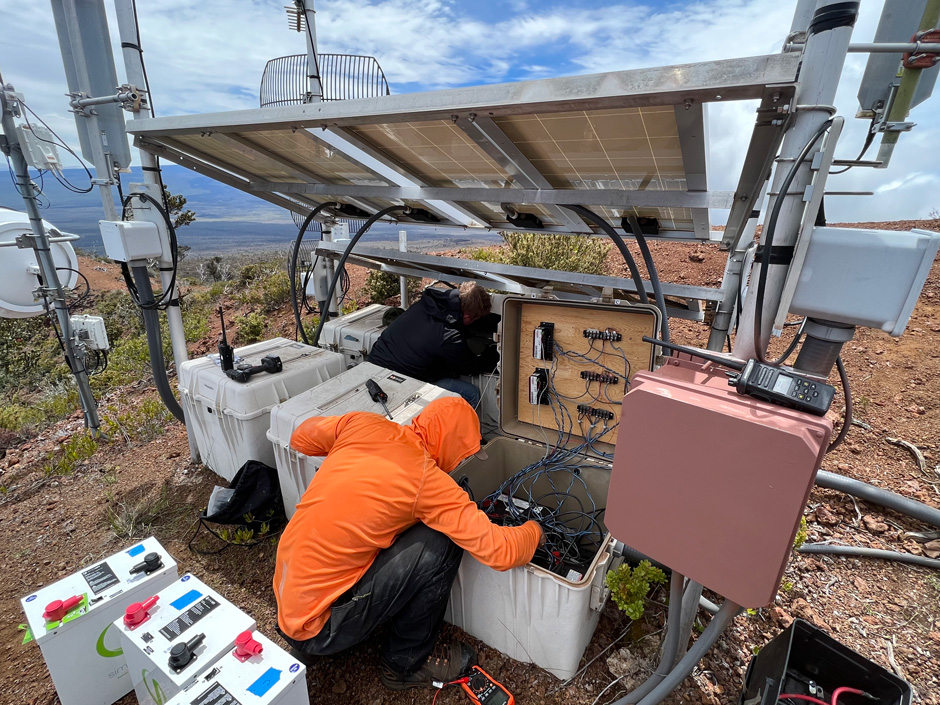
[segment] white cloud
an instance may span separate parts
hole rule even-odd
[[[317,3],[316,26],[321,51],[376,55],[396,92],[683,63],[777,52],[789,29],[795,0],[708,0],[662,7],[625,0],[587,5],[514,2],[478,6],[499,20],[482,21],[461,3],[438,0],[325,0]],[[288,31],[283,0],[163,0],[139,3],[141,38],[158,114],[202,113],[255,107],[262,69],[269,58],[304,51],[304,36]],[[854,169],[829,181],[831,189],[873,191],[876,196],[834,198],[826,204],[829,216],[836,220],[920,217],[940,205],[937,189],[940,172],[931,158],[940,137],[940,112],[928,103],[917,108],[910,119],[921,124],[911,133],[902,135],[889,170]],[[0,45],[0,68],[38,113],[72,144],[76,143],[74,121],[67,111],[66,86],[49,4],[28,2],[12,4],[4,9],[5,36],[16,38]],[[710,105],[711,189],[733,190],[755,118],[753,103]],[[847,122],[837,156],[854,158],[865,137],[867,122],[853,118],[857,105],[855,95],[866,57],[849,54],[836,103]],[[856,41],[871,41],[883,3],[865,2],[853,36]],[[112,17],[112,38],[123,77],[116,26]]]

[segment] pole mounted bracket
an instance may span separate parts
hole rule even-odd
[[[903,57],[903,64],[904,68],[918,69],[928,69],[940,62],[940,53],[921,50],[919,48],[912,52],[905,53]],[[940,43],[940,27],[916,33],[910,40],[915,44],[928,43]]]

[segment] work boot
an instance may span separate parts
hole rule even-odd
[[[460,642],[448,644],[437,644],[425,663],[414,672],[407,675],[399,673],[384,663],[381,669],[381,682],[386,688],[396,691],[424,687],[432,687],[435,683],[449,683],[468,673],[471,666],[477,663],[477,653],[470,645]]]

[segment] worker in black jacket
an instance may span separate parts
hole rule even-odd
[[[470,375],[493,371],[499,355],[491,345],[478,355],[468,346],[469,334],[468,327],[489,313],[491,306],[489,294],[474,282],[466,282],[458,289],[445,290],[430,288],[426,289],[420,300],[411,306],[386,329],[375,343],[369,356],[370,362],[408,376],[428,382],[460,394],[476,409],[481,394],[475,385],[455,378],[461,375]]]

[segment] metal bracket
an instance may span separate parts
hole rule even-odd
[[[601,301],[607,304],[611,304],[614,302],[613,297],[613,289],[610,287],[603,287],[601,294]]]
[[[908,122],[888,122],[879,127],[881,132],[906,132],[912,130],[916,125],[916,123]]]

